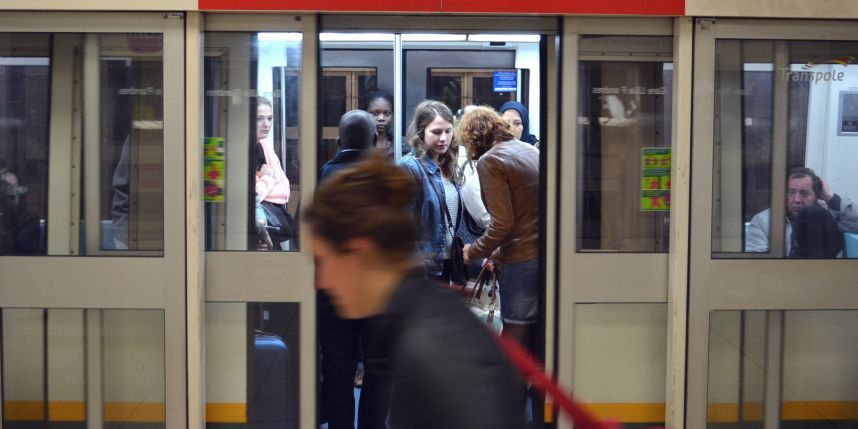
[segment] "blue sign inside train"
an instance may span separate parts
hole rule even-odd
[[[517,88],[517,71],[493,71],[493,92],[514,92]]]

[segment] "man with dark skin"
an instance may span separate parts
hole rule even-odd
[[[352,110],[342,116],[339,123],[339,130],[338,145],[340,149],[334,157],[323,165],[320,170],[320,182],[335,172],[363,158],[367,150],[373,147],[378,138],[375,121],[369,113],[361,110]]]
[[[358,429],[384,428],[388,409],[390,385],[380,366],[385,362],[385,354],[378,349],[372,335],[379,320],[372,318],[350,320],[339,317],[329,295],[321,289],[318,293],[319,341],[322,352],[322,368],[321,405],[327,417],[328,429],[345,428],[354,428],[354,402],[353,385],[359,357],[359,346],[363,345],[365,373],[362,386],[358,414]],[[342,116],[339,124],[338,153],[321,167],[319,182],[323,182],[337,172],[365,158],[375,145],[378,136],[374,119],[370,114],[362,110],[352,110]]]

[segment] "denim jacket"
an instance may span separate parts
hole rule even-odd
[[[414,154],[409,154],[399,159],[399,165],[407,170],[414,178],[417,188],[417,194],[414,202],[413,211],[418,227],[418,251],[424,260],[428,274],[436,276],[441,275],[445,249],[445,241],[447,229],[447,222],[444,207],[430,180],[434,182],[442,198],[446,198],[440,167],[428,157],[416,158]],[[460,185],[454,182],[460,202],[458,212],[450,215],[455,217],[457,226],[461,224],[462,208],[460,190]],[[422,163],[425,170],[417,163]]]

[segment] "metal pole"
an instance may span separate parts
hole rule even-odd
[[[398,33],[394,35],[394,103],[394,133],[393,137],[394,151],[394,162],[398,161],[401,154],[403,128],[402,119],[403,93],[402,89],[403,85],[402,78],[402,35]]]

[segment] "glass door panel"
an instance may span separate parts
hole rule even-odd
[[[206,16],[204,34],[203,157],[200,161],[205,183],[202,199],[205,219],[205,318],[200,327],[205,336],[205,388],[203,404],[208,428],[253,427],[308,428],[317,427],[315,408],[315,295],[310,247],[301,243],[300,212],[301,200],[313,190],[316,180],[317,126],[327,115],[316,103],[318,39],[313,16],[211,14]],[[340,86],[330,94],[344,108],[347,76],[336,74],[322,78]]]
[[[591,410],[602,418],[642,426],[664,423],[669,416],[671,386],[664,381],[671,375],[669,346],[672,318],[668,282],[670,255],[671,199],[672,154],[679,144],[674,135],[674,26],[672,20],[567,18],[563,47],[563,139],[559,170],[560,193],[559,286],[558,318],[563,329],[558,332],[560,345],[558,357],[559,379],[569,384]]]
[[[854,169],[849,162],[858,156],[851,144],[850,94],[858,83],[851,67],[858,44],[851,22],[782,21],[720,20],[713,22],[697,20],[695,34],[692,207],[698,213],[691,220],[691,247],[688,352],[688,425],[752,424],[768,428],[793,425],[836,426],[851,418],[829,402],[851,404],[855,396],[838,389],[818,389],[810,379],[828,380],[830,370],[842,379],[855,379],[854,367],[838,365],[837,358],[848,350],[833,346],[844,327],[851,326],[851,317],[842,317],[858,306],[854,286],[855,268],[846,244],[858,229]],[[823,349],[830,360],[818,361],[810,377],[802,365]]]

